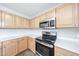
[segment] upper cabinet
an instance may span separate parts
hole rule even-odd
[[[52,9],[47,12],[39,16],[40,18],[40,20],[38,21],[48,20],[52,18],[55,18],[55,9]]]
[[[32,28],[35,28],[35,20],[33,19],[29,21],[30,26],[28,27]]]
[[[23,28],[29,28],[29,19],[23,18],[22,22],[23,20],[22,24],[23,22]]]
[[[74,18],[75,22],[74,20],[75,24],[75,27],[79,27],[79,3],[75,4],[74,5],[74,10],[75,8],[74,13],[75,18],[74,16]]]
[[[36,17],[31,20],[30,21],[30,28],[39,28],[39,24],[40,18],[38,17]]]
[[[46,16],[46,20],[47,19],[55,18],[55,9],[52,9],[50,10],[44,14]]]
[[[0,28],[29,28],[29,20],[23,17],[17,16],[7,12],[1,11],[0,12]]]
[[[77,14],[78,10],[77,10],[77,6],[78,4],[65,4],[58,7],[56,8],[56,26],[58,29],[59,27],[62,28],[62,27],[76,27],[75,21],[78,20],[78,17],[77,18],[78,14]],[[78,24],[78,23],[77,23]],[[78,26],[78,25],[77,25]]]
[[[56,18],[56,27],[58,28],[71,27],[79,27],[79,15],[78,17],[79,13],[79,4],[77,3],[66,3],[68,4],[63,4],[53,9],[51,9],[47,12],[43,13],[43,14],[36,17],[31,20],[30,23],[31,28],[39,28],[39,23],[44,20],[48,20],[52,18]]]
[[[15,22],[13,18],[13,15],[2,11],[2,28],[14,28],[15,26],[14,22],[15,24]]]
[[[46,12],[40,15],[35,17],[30,20],[26,18],[14,15],[13,14],[2,11],[0,11],[0,28],[39,28],[39,23],[45,20],[48,20],[52,18],[56,18],[56,27],[58,28],[71,27],[79,27],[79,4],[77,3],[65,3],[67,4],[63,4],[55,8],[51,9],[50,9]]]
[[[39,16],[34,19],[35,21],[35,28],[39,28],[39,23],[41,19]]]
[[[15,16],[16,22],[16,28],[22,28],[22,18],[18,16]]]
[[[55,18],[55,9],[51,9],[53,10],[50,10],[47,12],[34,18],[31,20],[30,21],[30,27],[33,28],[39,28],[39,23],[45,20],[48,20],[52,18]]]

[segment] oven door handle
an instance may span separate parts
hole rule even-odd
[[[41,44],[50,48],[51,48],[55,47],[53,45],[42,42],[41,42],[37,40],[35,41],[40,44]]]

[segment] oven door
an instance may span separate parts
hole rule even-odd
[[[41,44],[38,42],[36,42],[36,50],[40,55],[45,56],[54,56],[54,46],[53,48],[49,47],[46,46]]]
[[[40,22],[39,27],[41,28],[45,28],[49,27],[49,21],[43,21],[45,22]]]

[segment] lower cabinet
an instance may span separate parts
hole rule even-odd
[[[79,56],[79,54],[77,54],[68,50],[55,46],[55,56]]]
[[[18,54],[23,51],[27,49],[29,49],[35,53],[35,39],[30,37],[23,37],[15,39],[11,40],[8,40],[0,42],[0,56],[13,56]]]
[[[27,49],[27,38],[25,37],[21,38],[18,40],[18,53],[19,53]]]
[[[35,52],[35,39],[30,37],[28,39],[28,49],[30,49],[34,54]]]
[[[2,52],[3,56],[12,56],[17,54],[17,40],[6,40],[8,41],[3,41],[3,54]]]

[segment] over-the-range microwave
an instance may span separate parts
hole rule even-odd
[[[47,29],[51,28],[54,28],[55,30],[56,26],[56,22],[55,18],[51,18],[51,19],[40,22],[39,25],[40,28],[49,28]]]

